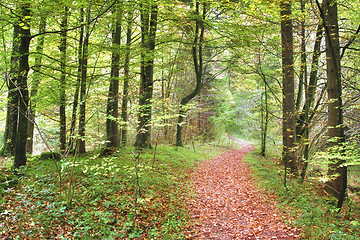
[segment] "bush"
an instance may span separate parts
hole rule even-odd
[[[60,161],[62,159],[62,155],[60,153],[56,152],[45,152],[41,153],[38,157],[37,160],[42,161],[51,160]]]

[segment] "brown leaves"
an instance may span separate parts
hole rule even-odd
[[[188,202],[188,208],[192,214],[193,224],[188,233],[188,239],[297,239],[296,235],[297,231],[286,226],[280,214],[274,206],[274,202],[268,201],[263,193],[256,187],[254,182],[250,176],[250,171],[248,167],[242,160],[245,154],[254,149],[250,144],[242,143],[243,148],[240,150],[235,150],[227,152],[203,164],[192,174],[192,178],[194,185],[195,196],[192,200]]]

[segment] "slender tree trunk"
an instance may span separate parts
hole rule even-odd
[[[156,0],[150,0],[140,6],[141,10],[141,41],[143,49],[141,56],[141,80],[139,96],[139,106],[140,106],[138,118],[138,123],[136,139],[135,146],[139,148],[151,148],[151,112],[152,110],[151,103],[153,92],[153,78],[154,56],[155,43],[157,20],[158,6]]]
[[[268,83],[265,75],[263,71],[262,72],[261,61],[261,55],[259,51],[258,55],[257,72],[260,76],[264,84],[264,91],[262,95],[261,93],[261,151],[260,155],[265,156],[266,154],[266,146],[267,134],[269,118],[268,97]]]
[[[265,82],[264,89],[264,109],[262,109],[261,113],[262,117],[261,142],[261,155],[264,156],[266,155],[266,145],[267,133],[269,118],[268,100],[267,85]]]
[[[311,119],[310,118],[310,109],[314,102],[314,97],[317,89],[318,71],[319,60],[321,53],[320,49],[322,36],[323,36],[322,30],[322,26],[320,23],[317,28],[316,38],[314,46],[313,56],[310,74],[309,84],[306,90],[305,101],[304,108],[299,117],[299,120],[297,126],[297,135],[301,139],[303,139],[304,145],[304,163],[302,167],[301,176],[302,181],[304,181],[308,165],[309,153],[309,127]]]
[[[328,109],[328,138],[329,136],[328,146],[333,147],[341,144],[344,140],[344,135],[342,105],[342,97],[341,74],[340,55],[339,32],[337,10],[337,2],[333,0],[324,0],[323,9],[318,4],[323,20],[325,30],[326,50],[327,76]],[[328,189],[334,196],[338,197],[338,208],[341,208],[345,196],[345,192],[347,185],[347,167],[342,165],[344,162],[340,159],[331,159],[332,163],[328,164],[328,175],[332,178],[327,184]]]
[[[30,93],[29,113],[28,116],[29,120],[28,125],[28,137],[26,147],[27,145],[27,152],[31,154],[32,154],[33,150],[33,144],[34,130],[36,114],[36,98],[38,90],[40,83],[40,72],[42,61],[42,55],[44,47],[44,45],[45,35],[40,35],[38,38],[38,42],[36,48],[36,52],[38,53],[35,57],[33,69],[34,73],[33,74],[33,81]],[[40,33],[41,33],[45,32],[46,26],[46,16],[42,15],[40,19],[39,32]]]
[[[285,167],[289,169],[293,174],[297,175],[298,169],[297,160],[294,153],[295,147],[296,134],[295,129],[295,115],[294,92],[294,62],[293,57],[294,53],[293,48],[293,29],[292,20],[291,1],[281,1],[281,26],[282,48],[282,58],[283,80],[283,160]]]
[[[177,48],[173,57],[171,57],[171,67],[167,75],[165,73],[165,69],[162,69],[161,91],[162,103],[162,115],[169,114],[170,111],[167,106],[166,102],[170,99],[172,80],[177,64],[176,64],[178,60],[178,56],[183,44],[180,42]],[[170,119],[164,118],[163,121],[163,126],[164,124],[163,131],[164,139],[168,141],[167,142],[171,143],[171,137],[169,133],[171,129]],[[164,58],[162,58],[162,64],[164,64]]]
[[[203,85],[202,81],[203,75],[203,50],[204,32],[205,30],[204,23],[206,16],[206,5],[207,4],[203,3],[203,9],[201,19],[197,17],[196,19],[195,34],[192,50],[192,55],[193,59],[196,78],[196,87],[192,92],[181,99],[179,107],[179,115],[177,124],[176,141],[176,146],[183,146],[182,134],[183,126],[185,118],[186,111],[184,106],[197,95],[198,95]],[[195,12],[196,16],[200,16],[200,4],[197,0],[195,6],[196,7]]]
[[[123,93],[122,101],[121,116],[122,120],[121,135],[122,139],[121,140],[121,145],[125,147],[127,140],[127,136],[128,114],[128,103],[130,72],[130,51],[132,36],[132,22],[133,14],[131,9],[129,7],[129,11],[127,14],[127,23],[126,44],[126,48],[124,66],[124,72]]]
[[[27,115],[29,98],[28,91],[27,81],[29,69],[29,61],[28,63],[30,40],[31,40],[30,33],[30,7],[28,3],[21,3],[21,22],[22,26],[20,28],[19,35],[20,39],[19,54],[19,69],[17,83],[19,98],[18,125],[16,138],[15,145],[15,152],[14,167],[17,168],[26,165],[27,159],[26,154],[26,150],[27,132],[28,122]]]
[[[113,29],[112,34],[112,52],[111,73],[109,89],[108,95],[107,110],[106,130],[107,134],[107,147],[120,147],[120,141],[118,125],[118,120],[119,114],[118,110],[119,94],[119,78],[120,52],[121,30],[121,17],[122,13],[118,6],[116,9],[113,13],[114,17],[115,16]]]
[[[20,27],[18,23],[14,25],[13,39],[13,43],[11,57],[10,75],[7,78],[8,93],[7,102],[8,100],[7,107],[7,113],[5,129],[4,140],[4,145],[1,150],[1,155],[5,156],[8,155],[15,155],[15,143],[17,130],[18,118],[18,112],[19,96],[17,86],[16,87],[19,68],[19,58],[20,36]]]
[[[60,34],[60,44],[59,48],[61,53],[60,66],[60,101],[60,149],[63,154],[66,150],[66,67],[67,45],[67,31],[66,31],[68,24],[68,14],[69,10],[68,7],[64,7],[64,13],[61,24],[61,28],[62,32]]]
[[[88,51],[89,37],[90,33],[89,30],[90,12],[91,0],[89,0],[89,2],[87,10],[86,22],[84,30],[84,40],[82,48],[81,68],[81,72],[80,95],[80,102],[79,109],[80,107],[79,118],[79,132],[78,147],[78,151],[81,155],[82,154],[86,152],[85,138],[86,112],[86,91],[88,59]]]
[[[317,28],[315,44],[314,45],[312,61],[310,74],[309,79],[309,83],[306,89],[305,94],[305,103],[303,109],[302,109],[298,118],[297,125],[297,136],[299,136],[299,140],[301,138],[305,129],[305,124],[307,123],[306,119],[307,117],[309,122],[310,118],[309,120],[310,109],[314,103],[316,90],[317,89],[318,75],[319,60],[321,53],[321,48],[320,50],[322,37],[323,37],[322,24],[319,24]]]
[[[78,61],[77,78],[74,95],[72,112],[70,128],[70,139],[68,148],[69,150],[73,149],[75,140],[75,136],[74,135],[76,126],[77,118],[77,112],[79,101],[79,97],[81,81],[82,65],[83,50],[84,36],[84,27],[83,25],[80,29],[78,51]],[[80,23],[84,21],[84,8],[80,9],[80,16],[79,21]]]
[[[299,79],[298,91],[296,100],[296,104],[295,108],[299,113],[301,105],[303,101],[304,93],[304,88],[306,91],[307,83],[307,63],[306,58],[307,60],[306,47],[305,26],[305,18],[304,16],[301,20],[300,27],[300,31],[301,31],[300,35],[301,41],[300,45],[301,57],[301,61]],[[301,8],[301,12],[304,13],[305,8],[305,4],[304,0],[300,1]]]

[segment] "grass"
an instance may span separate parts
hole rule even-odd
[[[209,145],[196,148],[196,152],[191,148],[179,148],[163,145],[157,147],[156,153],[152,150],[142,152],[137,162],[129,148],[124,148],[110,156],[103,157],[95,153],[87,154],[76,159],[70,158],[65,161],[57,161],[50,160],[40,161],[33,158],[23,170],[21,176],[13,176],[7,168],[2,168],[0,178],[3,182],[10,178],[16,178],[17,184],[13,186],[2,184],[0,193],[1,197],[0,208],[0,238],[9,237],[13,239],[48,239],[52,238],[61,239],[184,239],[187,225],[188,217],[185,206],[185,199],[190,193],[190,187],[187,183],[189,171],[203,161],[218,153],[220,149]]]
[[[296,226],[302,229],[302,237],[305,239],[357,239],[360,234],[360,226],[359,219],[360,213],[359,206],[354,204],[350,197],[346,201],[341,212],[337,214],[337,211],[334,199],[325,193],[320,183],[312,181],[307,181],[302,184],[295,179],[288,180],[286,190],[283,183],[284,170],[282,165],[279,161],[279,158],[273,157],[277,149],[273,149],[269,157],[263,157],[255,151],[247,155],[246,159],[253,172],[254,177],[261,188],[265,190],[268,195],[276,199],[279,208],[283,210],[288,216],[288,224]]]

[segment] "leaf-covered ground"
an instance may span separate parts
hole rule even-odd
[[[299,229],[288,227],[284,222],[285,216],[280,213],[275,207],[275,203],[271,200],[267,198],[263,192],[257,188],[251,176],[249,167],[244,163],[243,158],[246,154],[255,149],[249,144],[245,143],[241,143],[242,147],[241,150],[234,150],[226,152],[210,160],[203,163],[191,176],[194,186],[194,190],[195,196],[188,202],[188,208],[192,214],[193,223],[191,228],[188,233],[188,239],[292,239],[299,239]]]
[[[0,239],[90,239],[185,239],[184,235],[188,217],[185,207],[185,199],[187,195],[187,188],[183,188],[188,172],[204,160],[212,157],[219,152],[213,146],[197,146],[196,152],[192,149],[167,146],[159,146],[156,151],[152,150],[142,152],[137,163],[129,148],[122,148],[110,156],[102,156],[98,154],[90,153],[74,160],[71,156],[65,161],[40,160],[34,157],[22,171],[20,176],[14,176],[9,168],[0,167]],[[139,190],[136,198],[135,189]],[[70,199],[72,204],[66,204]]]

